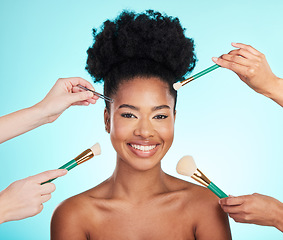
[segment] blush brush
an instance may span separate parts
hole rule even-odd
[[[192,178],[198,182],[205,186],[220,198],[224,198],[229,197],[220,189],[202,173],[197,167],[193,158],[194,157],[188,156],[184,156],[184,157],[180,159],[177,165],[176,169],[179,174],[191,177]]]

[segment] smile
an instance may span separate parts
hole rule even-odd
[[[153,145],[142,145],[132,144],[128,144],[133,148],[144,152],[148,152],[156,148],[157,146],[157,144]]]

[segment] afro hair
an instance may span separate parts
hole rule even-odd
[[[93,28],[94,43],[87,51],[88,56],[86,69],[96,82],[104,81],[104,94],[110,96],[115,93],[121,81],[130,79],[137,76],[156,76],[170,85],[177,81],[182,79],[185,74],[193,70],[195,66],[196,58],[194,51],[194,43],[192,39],[185,37],[184,33],[185,29],[182,28],[178,18],[171,17],[152,10],[147,10],[146,12],[138,14],[128,11],[124,11],[113,21],[109,20],[105,21],[99,33]],[[170,92],[176,97],[176,91],[170,86]]]

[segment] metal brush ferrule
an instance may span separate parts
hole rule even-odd
[[[92,153],[91,149],[87,149],[75,158],[74,159],[77,163],[78,165],[90,159],[94,156],[93,151]]]
[[[188,78],[182,81],[181,82],[182,87],[183,86],[190,82],[194,80],[194,77],[192,76]]]
[[[207,187],[211,182],[198,168],[197,169],[193,175],[191,177],[198,182]]]

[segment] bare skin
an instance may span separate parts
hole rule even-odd
[[[265,57],[266,56],[254,48],[252,46],[240,43],[232,43],[232,46],[238,48],[231,51],[227,54],[223,54],[220,58],[211,58],[214,62],[222,67],[229,69],[235,72],[243,82],[244,82],[251,88],[257,92],[271,99],[283,107],[283,79],[274,75]],[[237,222],[246,223],[250,223],[259,225],[272,226],[283,232],[283,203],[271,197],[255,193],[254,194],[235,197],[232,197],[221,199],[220,204],[223,210],[232,218]]]
[[[51,223],[51,239],[69,240],[74,239],[78,240],[87,239],[129,239],[133,240],[148,239],[209,239],[214,240],[231,239],[231,235],[227,216],[222,210],[218,203],[219,199],[208,190],[204,188],[184,181],[168,175],[162,171],[160,162],[170,147],[173,141],[175,116],[174,101],[168,90],[168,85],[157,78],[150,78],[144,79],[136,78],[120,85],[110,109],[105,111],[105,119],[106,129],[110,134],[112,144],[117,153],[117,163],[113,175],[103,183],[85,192],[66,200],[55,210]],[[148,150],[140,150],[143,146]]]
[[[53,122],[68,108],[72,105],[82,105],[86,106],[90,104],[95,104],[98,97],[89,92],[83,91],[76,86],[80,84],[94,90],[91,84],[83,78],[66,78],[64,79],[58,79],[52,88],[43,100],[31,107],[14,112],[0,117],[0,144],[6,141],[45,124]],[[5,189],[0,192],[0,224],[4,222],[19,220],[33,216],[41,212],[43,208],[43,204],[51,198],[51,194],[55,189],[54,183],[49,183],[41,185],[42,182],[65,175],[68,171],[60,169],[48,171],[13,182]]]
[[[221,199],[219,203],[224,211],[232,218],[237,222],[245,223],[249,223],[266,226],[274,226],[283,233],[283,203],[276,199],[262,194],[254,193],[254,194],[235,197],[231,196]]]
[[[252,46],[240,43],[232,43],[232,46],[238,48],[229,52],[228,54],[224,54],[219,58],[212,57],[212,59],[214,62],[222,67],[229,69],[235,72],[243,82],[244,82],[251,88],[257,92],[271,99],[283,107],[283,79],[275,76],[270,67],[266,59],[265,55],[254,48]]]

